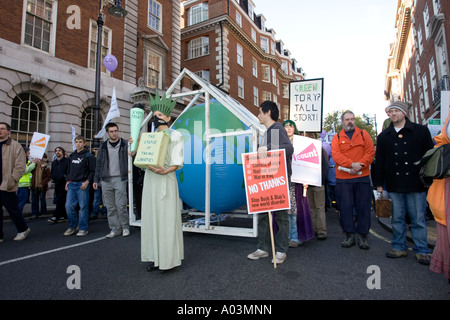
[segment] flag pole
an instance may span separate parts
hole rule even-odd
[[[269,225],[271,241],[272,249],[273,259],[273,263],[275,270],[277,266],[276,263],[276,255],[274,241],[273,227],[272,218],[272,213],[270,210],[268,213],[269,223]]]

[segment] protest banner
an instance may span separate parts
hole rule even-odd
[[[276,268],[275,250],[273,234],[272,217],[272,211],[283,210],[290,209],[290,203],[289,182],[287,176],[287,170],[285,154],[285,149],[268,151],[266,158],[259,158],[257,152],[247,153],[242,154],[242,159],[248,212],[252,214],[268,212],[269,225],[272,247],[274,268]]]
[[[295,123],[299,132],[322,132],[323,98],[323,78],[315,79],[296,81],[290,82],[289,87],[290,113],[290,119],[295,122]]]
[[[293,143],[294,151],[292,158],[292,169],[291,182],[300,183],[307,185],[322,186],[322,141],[296,135],[294,135]]]
[[[35,159],[42,159],[43,155],[45,152],[48,145],[49,139],[50,141],[50,136],[42,133],[34,132],[30,144],[30,158]]]

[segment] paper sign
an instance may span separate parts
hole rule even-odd
[[[170,140],[168,134],[161,132],[142,133],[136,155],[134,162],[134,165],[140,168],[145,169],[150,165],[155,167],[159,165],[162,167],[164,167],[165,158]]]
[[[44,153],[45,153],[48,143],[50,139],[50,136],[42,133],[34,132],[30,144],[30,158],[35,159],[42,159]]]
[[[294,152],[292,158],[292,170],[291,181],[293,182],[316,186],[322,186],[322,142],[318,140],[296,135],[294,135],[293,140]]]
[[[323,94],[323,78],[319,79],[315,79],[290,82],[289,87],[290,111],[290,119],[295,122],[295,123],[299,132],[321,132],[322,130]]]
[[[249,214],[253,214],[263,212],[282,210],[290,209],[290,198],[285,155],[285,150],[273,150],[268,152],[268,157],[263,159],[258,158],[257,152],[248,153],[242,154],[245,186],[247,202],[247,206]]]

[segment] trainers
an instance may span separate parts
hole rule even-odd
[[[73,235],[76,231],[75,229],[69,228],[64,232],[64,236],[68,236]]]
[[[385,254],[389,258],[395,258],[406,257],[407,255],[407,251],[401,251],[399,250],[393,249]]]
[[[327,237],[327,233],[323,232],[319,232],[317,237],[318,237],[319,240],[325,240]]]
[[[79,230],[77,234],[75,235],[78,236],[86,236],[84,235],[88,234],[88,230]]]
[[[14,241],[21,241],[25,239],[29,233],[30,232],[30,228],[29,227],[26,231],[19,233],[18,233],[14,239]]]
[[[356,244],[355,239],[355,235],[352,233],[347,233],[346,236],[345,240],[342,242],[341,243],[341,247],[345,248],[349,248],[355,245]]]
[[[290,240],[289,243],[289,247],[296,248],[294,247],[299,247],[299,243],[296,241]]]
[[[47,220],[47,221],[54,224],[58,222],[59,221],[55,218],[57,217],[53,217]]]
[[[416,254],[415,256],[417,261],[421,264],[426,265],[430,265],[430,254]]]
[[[110,232],[110,233],[105,236],[108,238],[112,238],[120,235],[120,233],[117,233],[113,231]]]
[[[368,250],[370,247],[367,241],[367,235],[365,234],[359,234],[358,237],[358,244],[359,248],[364,250]]]
[[[286,253],[278,252],[276,252],[275,259],[276,263],[279,264],[283,263],[286,259],[287,256]],[[273,263],[273,258],[271,262]]]
[[[130,235],[130,233],[129,229],[123,229],[122,236],[125,237]]]
[[[247,256],[249,259],[253,260],[257,260],[261,258],[264,258],[269,256],[269,253],[265,251],[258,249],[257,250]]]

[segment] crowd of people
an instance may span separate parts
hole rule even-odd
[[[449,206],[450,178],[442,179],[439,189],[433,188],[433,193],[443,193],[444,204],[434,204],[429,196],[430,209],[437,217],[438,237],[433,256],[428,248],[426,214],[428,190],[419,177],[419,167],[413,164],[435,145],[448,144],[448,119],[440,135],[433,140],[427,127],[410,121],[407,116],[408,106],[399,100],[385,108],[390,122],[377,137],[376,147],[367,131],[357,127],[354,112],[347,110],[341,116],[342,130],[333,137],[329,153],[322,147],[322,186],[311,186],[291,182],[291,159],[294,151],[293,136],[299,134],[295,122],[288,120],[280,124],[278,107],[273,101],[266,101],[261,104],[258,119],[267,129],[258,147],[258,157],[265,158],[270,150],[285,149],[291,198],[291,209],[276,212],[273,219],[276,227],[274,245],[276,253],[272,260],[279,264],[286,260],[288,247],[296,247],[316,236],[321,240],[327,239],[326,206],[336,205],[344,238],[340,245],[345,249],[357,245],[360,249],[370,250],[368,238],[374,190],[387,192],[392,202],[392,249],[385,255],[392,259],[408,256],[408,247],[406,237],[408,219],[414,244],[413,249],[417,261],[450,278],[450,244],[447,223],[450,219]],[[9,137],[10,126],[2,121],[0,125],[0,165],[1,171],[0,203],[8,212],[18,232],[14,240],[20,241],[26,238],[30,230],[21,212],[32,191],[32,218],[47,214],[45,199],[50,179],[55,183],[56,210],[48,222],[55,223],[68,219],[69,225],[64,235],[84,236],[88,233],[89,219],[89,188],[100,190],[107,213],[110,232],[106,237],[129,236],[130,230],[127,203],[127,179],[128,171],[127,156],[135,154],[128,151],[128,142],[119,137],[119,126],[111,122],[105,127],[109,138],[99,147],[97,158],[86,149],[84,136],[77,136],[75,140],[76,150],[68,156],[62,147],[55,148],[55,156],[50,170],[46,154],[41,160],[26,158],[29,151]],[[150,101],[156,131],[168,135],[170,140],[164,166],[148,166],[140,177],[143,197],[139,212],[141,219],[141,261],[150,263],[147,270],[169,270],[181,265],[184,255],[180,200],[175,172],[183,166],[183,139],[181,133],[169,128],[170,114],[174,106],[170,99],[158,98]],[[257,249],[246,257],[253,260],[269,257],[271,244],[269,214],[258,214]],[[0,220],[0,242],[3,241],[3,216]],[[304,133],[311,138],[317,138],[314,134]]]

